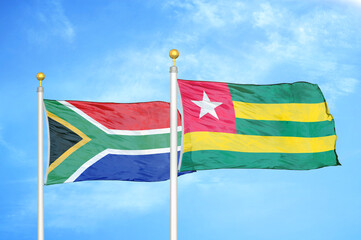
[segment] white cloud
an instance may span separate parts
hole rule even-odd
[[[166,8],[173,8],[173,7],[182,9],[184,11],[187,11],[187,18],[185,18],[185,21],[192,20],[192,22],[199,24],[207,28],[212,27],[218,28],[226,26],[228,24],[236,24],[241,23],[244,19],[244,5],[242,2],[232,1],[218,1],[196,0],[189,0],[185,1],[168,1],[165,5]],[[183,16],[183,12],[179,15],[179,16]]]
[[[101,225],[101,223],[110,219],[116,219],[116,221],[123,221],[145,215],[155,211],[159,211],[164,208],[168,209],[169,201],[169,181],[149,183],[113,181],[87,181],[81,182],[53,185],[44,187],[44,198],[45,228],[66,228],[75,230],[81,232],[89,232]],[[24,227],[24,225],[33,225],[37,210],[37,200],[35,195],[32,194],[27,196],[23,196],[14,203],[17,207],[3,216],[4,221],[8,222],[6,231],[16,231],[20,227]],[[28,179],[19,183],[29,182],[36,183],[36,179]],[[11,182],[17,184],[17,181]]]
[[[60,0],[52,0],[43,3],[39,6],[39,10],[36,12],[36,16],[40,23],[37,29],[33,28],[29,29],[28,33],[31,40],[38,42],[46,42],[50,37],[54,36],[59,37],[66,41],[71,42],[75,39],[75,30],[73,25],[65,13],[62,5]]]
[[[262,3],[260,6],[261,10],[253,12],[254,24],[257,27],[264,27],[269,25],[276,26],[282,23],[283,14],[279,11],[271,7],[272,6],[268,3]]]
[[[355,92],[355,89],[359,81],[353,78],[342,78],[339,84],[339,88],[343,93],[347,94]]]
[[[186,56],[182,59],[182,71],[179,75],[187,79],[198,80],[218,81],[225,82],[250,83],[257,83],[263,74],[262,70],[268,67],[268,63],[262,58],[256,58],[252,56],[248,56],[244,61],[237,61],[236,56],[241,54],[238,50],[234,49],[234,55],[221,55],[215,52],[211,52],[206,49],[201,48],[190,55]]]
[[[333,0],[331,1],[335,1],[337,2],[349,4],[359,7],[361,7],[361,0]]]
[[[177,62],[179,69],[178,77],[187,79],[208,80],[243,83],[272,83],[298,80],[314,82],[322,85],[324,89],[332,89],[325,83],[330,82],[349,82],[349,88],[357,86],[357,81],[344,80],[346,74],[348,79],[358,79],[356,65],[344,63],[340,56],[347,54],[343,51],[361,51],[361,34],[356,29],[357,21],[353,16],[346,16],[340,9],[311,8],[306,12],[298,13],[291,9],[268,2],[258,4],[229,1],[189,0],[185,1],[172,1],[164,4],[164,10],[173,16],[177,14],[174,18],[174,27],[167,31],[166,35],[154,41],[150,40],[143,49],[121,49],[108,53],[85,66],[86,70],[82,71],[82,75],[77,82],[64,83],[64,87],[69,86],[69,91],[82,88],[87,100],[126,102],[136,102],[156,100],[169,100],[169,80],[168,67],[171,63],[167,52],[174,47],[180,49],[180,56]],[[341,94],[333,95],[338,97],[353,93],[345,90],[346,86],[342,90],[339,84],[334,84],[333,88],[337,88]],[[287,72],[287,67],[282,69],[283,65],[287,66],[291,65],[295,73],[289,72],[287,78],[277,76]],[[63,12],[58,1],[54,5],[58,9],[59,15]],[[252,29],[241,30],[247,26]],[[103,89],[101,93],[94,90]],[[247,38],[248,34],[252,34],[251,38]],[[76,88],[73,84],[80,84]]]
[[[361,40],[361,36],[354,27],[356,23],[354,18],[334,9],[322,9],[314,8],[300,15],[284,7],[265,2],[258,5],[226,1],[187,0],[189,1],[172,1],[164,4],[165,11],[172,10],[170,14],[178,13],[173,30],[168,31],[167,36],[160,41],[149,42],[148,48],[140,50],[134,49],[124,50],[109,54],[96,66],[102,66],[93,74],[99,78],[108,79],[106,90],[98,99],[104,101],[142,101],[159,99],[168,100],[168,68],[170,61],[167,55],[169,50],[166,46],[179,46],[181,56],[178,60],[179,78],[246,83],[269,83],[289,81],[294,81],[293,77],[285,79],[280,78],[274,73],[278,68],[286,71],[279,66],[292,64],[295,71],[296,79],[318,83],[322,85],[326,81],[343,81],[345,73],[353,79],[358,79],[351,73],[355,72],[356,66],[341,63],[338,58],[342,49],[361,50],[357,42]],[[246,40],[248,32],[236,31],[246,26],[253,26],[256,36],[266,36],[257,38],[253,36],[251,43]],[[340,89],[342,93],[334,96],[344,96],[353,92]],[[229,46],[229,39],[235,40]],[[206,44],[211,40],[213,44]]]
[[[221,170],[200,171],[195,174],[190,174],[179,179],[179,196],[182,196],[182,202],[187,202],[184,208],[190,211],[197,209],[197,215],[211,216],[216,219],[225,216],[229,217],[229,221],[237,221],[240,213],[246,219],[255,219],[276,214],[280,207],[284,207],[284,203],[278,202],[271,204],[272,208],[265,211],[266,208],[260,211],[259,206],[268,205],[265,201],[274,192],[280,192],[293,187],[293,183],[289,181],[287,182],[273,181],[266,183],[263,181],[258,183],[257,179],[262,173],[255,172],[251,173],[249,171],[243,172],[243,170]],[[210,213],[207,208],[196,206],[203,202],[207,202],[207,206],[215,206],[215,210]],[[198,199],[192,204],[191,202],[195,196]],[[219,202],[223,202],[222,206],[218,206]],[[239,176],[241,171],[243,178]]]
[[[273,6],[267,3],[259,5],[261,10],[255,11],[253,15],[255,19],[255,25],[263,30],[267,37],[267,41],[261,41],[257,42],[258,53],[252,53],[259,58],[267,58],[266,62],[269,64],[268,70],[272,71],[273,68],[280,65],[293,66],[298,77],[303,76],[300,80],[313,82],[319,84],[324,92],[329,105],[336,106],[336,100],[340,97],[345,96],[353,93],[358,84],[357,76],[358,76],[357,66],[344,62],[343,55],[348,51],[360,51],[361,35],[356,29],[357,21],[355,17],[346,15],[341,11],[333,9],[314,9],[300,16],[296,15],[288,9]],[[287,69],[280,69],[281,73]],[[345,77],[347,75],[352,77]]]
[[[328,105],[334,108],[336,103],[336,101],[339,97],[346,96],[355,92],[359,82],[359,80],[352,78],[347,77],[343,77],[343,78],[330,79],[319,85],[324,94],[328,103]]]
[[[22,149],[14,146],[4,139],[2,132],[3,130],[1,126],[0,128],[0,147],[1,147],[5,148],[8,153],[8,156],[19,161],[23,160],[25,158],[26,154]]]
[[[106,181],[100,182],[89,181],[91,182],[84,182],[49,186],[45,187],[45,210],[47,222],[46,223],[49,227],[60,228],[73,228],[86,231],[90,228],[94,228],[101,222],[109,218],[123,219],[124,215],[139,216],[158,209],[168,203],[169,199],[169,186],[167,182],[153,183],[113,182]]]
[[[169,71],[167,67],[171,65],[171,60],[168,56],[168,50],[163,47],[156,47],[145,50],[137,50],[133,49],[126,51],[116,51],[107,55],[105,59],[104,63],[99,63],[99,67],[95,73],[94,77],[98,79],[106,79],[106,81],[100,81],[96,84],[101,84],[104,91],[101,95],[98,96],[98,100],[102,101],[129,102],[137,102],[157,100],[168,100],[168,97],[164,99],[160,99],[160,96],[164,96],[164,90],[168,93],[169,91],[167,87],[169,84]]]

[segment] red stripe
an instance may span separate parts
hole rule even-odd
[[[170,103],[157,101],[158,102],[133,103],[104,103],[96,102],[74,101],[66,101],[79,109],[99,123],[111,130],[147,130],[165,128],[170,128]],[[181,119],[178,111],[178,126],[181,126]]]
[[[236,126],[235,113],[233,103],[229,89],[226,83],[216,82],[194,81],[180,80],[179,78],[178,83],[181,95],[183,109],[184,125],[184,133],[200,131],[214,132],[237,133]],[[208,113],[200,118],[200,114],[201,108],[191,101],[203,101],[203,92],[205,92],[209,98],[211,102],[219,102],[223,103],[214,109],[219,119],[216,118]]]

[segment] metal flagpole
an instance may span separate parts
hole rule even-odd
[[[43,79],[44,81],[45,75],[41,72],[39,72],[36,77],[40,81],[40,85],[37,89],[38,97],[38,240],[44,240],[44,185],[43,181],[44,177],[43,166],[44,161],[43,148],[43,94],[44,90],[41,84]]]
[[[170,101],[170,240],[177,240],[178,235],[177,228],[177,209],[177,179],[178,175],[177,156],[177,88],[177,75],[178,69],[175,65],[175,59],[179,56],[179,52],[175,49],[169,51],[169,55],[173,60],[173,66],[170,67],[171,94]]]

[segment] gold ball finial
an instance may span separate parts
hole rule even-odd
[[[45,74],[41,72],[39,72],[36,76],[36,78],[40,81],[44,80],[45,78]]]
[[[40,87],[42,82],[45,78],[45,74],[41,72],[39,72],[36,76],[36,77],[40,82]]]
[[[171,59],[172,57],[173,61],[173,67],[175,64],[175,59],[178,58],[179,54],[178,50],[174,49],[172,49],[171,51],[170,49],[169,55]]]
[[[179,54],[178,50],[174,49],[172,49],[171,51],[170,49],[169,56],[173,59],[174,59],[178,58]]]

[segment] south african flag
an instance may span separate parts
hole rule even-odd
[[[170,122],[169,118],[170,112],[170,105],[166,102],[151,102],[126,104],[122,103],[107,103],[76,101],[66,101],[44,100],[48,122],[50,146],[46,185],[68,182],[73,182],[89,180],[116,180],[148,182],[165,180],[169,179],[170,157]],[[180,113],[178,119],[179,145],[181,137],[181,128]]]

